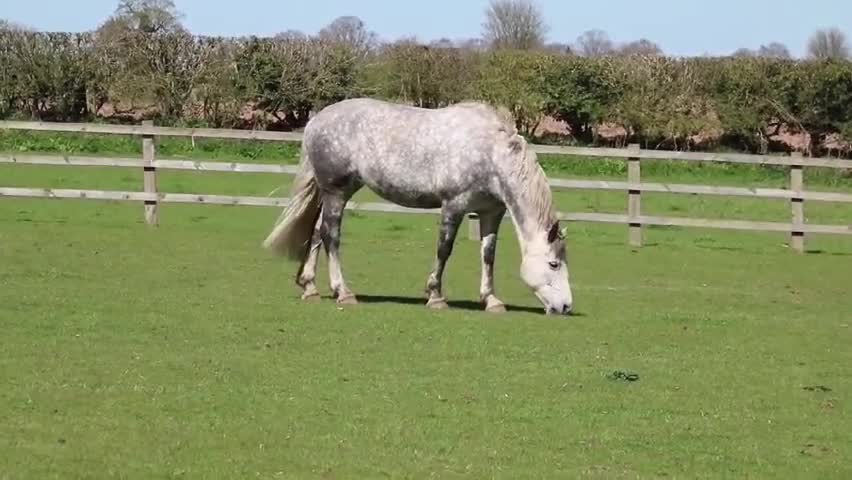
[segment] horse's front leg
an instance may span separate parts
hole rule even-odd
[[[506,312],[505,304],[495,296],[494,281],[494,267],[496,252],[497,236],[500,225],[505,214],[505,208],[494,212],[479,213],[480,225],[481,249],[481,267],[482,273],[480,291],[480,299],[487,312],[494,313],[502,313]]]
[[[436,309],[444,309],[448,307],[446,299],[442,294],[442,282],[443,274],[447,261],[451,255],[458,230],[464,217],[464,211],[460,209],[456,209],[445,205],[442,210],[439,236],[437,246],[437,254],[433,269],[428,279],[426,288],[429,298],[427,305],[431,308]]]

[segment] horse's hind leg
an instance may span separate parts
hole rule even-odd
[[[496,253],[497,236],[500,224],[505,214],[505,209],[501,209],[493,212],[480,213],[481,259],[481,266],[482,274],[480,292],[480,299],[487,312],[494,313],[504,313],[506,310],[505,304],[495,296],[494,285],[494,265]]]
[[[316,270],[319,253],[322,243],[321,233],[322,217],[320,214],[316,224],[307,256],[303,261],[298,272],[296,282],[303,290],[302,299],[308,301],[316,301],[320,299],[320,294],[316,286]]]
[[[340,237],[342,218],[345,206],[351,194],[345,194],[341,192],[324,193],[323,198],[321,237],[328,256],[329,277],[331,290],[337,299],[337,304],[356,304],[357,300],[355,295],[349,290],[343,277],[340,259]]]
[[[442,294],[442,280],[447,261],[452,253],[454,244],[459,227],[464,217],[464,211],[460,209],[456,209],[445,205],[442,210],[441,222],[435,264],[427,282],[426,291],[429,295],[428,306],[434,309],[442,309],[448,306],[446,300]]]

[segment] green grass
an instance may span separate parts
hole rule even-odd
[[[143,225],[141,205],[105,202],[0,199],[0,439],[0,478],[662,478],[848,478],[852,473],[852,421],[848,411],[852,385],[850,269],[852,242],[849,237],[808,236],[809,255],[791,254],[783,234],[647,227],[645,248],[634,251],[625,246],[626,227],[578,223],[569,225],[569,255],[578,316],[547,318],[517,276],[520,254],[510,225],[502,231],[497,264],[497,293],[514,308],[508,316],[490,316],[475,309],[479,278],[478,244],[460,238],[446,274],[446,292],[456,308],[442,313],[426,310],[422,292],[437,242],[436,218],[350,212],[345,219],[343,242],[344,273],[365,304],[341,310],[332,302],[302,304],[292,283],[295,266],[270,257],[258,247],[280,211],[273,208],[162,205],[160,229]],[[0,165],[0,183],[4,186],[141,190],[141,173],[133,169]],[[783,221],[790,218],[789,204],[783,201],[643,194],[643,211],[654,214]],[[289,178],[272,175],[159,172],[161,191],[267,196]],[[754,177],[686,167],[670,171],[646,169],[663,181],[746,184],[782,181],[755,170]],[[619,192],[558,192],[560,210],[624,212],[627,199]],[[851,206],[806,202],[808,222],[849,223]],[[171,151],[189,158],[241,159],[230,144],[208,156],[185,146]],[[594,176],[587,159],[568,159],[566,176]],[[255,161],[294,161],[298,152],[281,156],[264,150]],[[85,154],[136,154],[127,148],[97,146]],[[616,369],[640,374],[636,383],[607,378]],[[846,184],[825,181],[824,188],[850,191]],[[326,284],[325,262],[320,262],[321,286]]]
[[[138,137],[134,136],[17,131],[0,130],[0,152],[24,154],[29,153],[45,153],[69,155],[101,156],[120,156],[141,157],[142,144]],[[198,139],[193,143],[192,139],[181,137],[163,137],[157,139],[157,150],[160,157],[194,159],[224,160],[260,163],[296,163],[298,159],[299,145],[295,143],[240,140]]]
[[[646,232],[651,246],[635,252],[624,246],[624,228],[575,224],[569,234],[571,271],[579,315],[568,319],[545,317],[517,277],[518,251],[510,226],[504,230],[498,256],[498,292],[516,311],[499,318],[458,305],[448,312],[431,312],[418,303],[434,250],[436,220],[430,216],[350,215],[345,222],[344,270],[355,292],[378,301],[340,310],[331,302],[302,305],[291,282],[294,267],[268,257],[258,246],[278,213],[275,209],[167,205],[158,230],[141,225],[141,206],[98,202],[7,200],[0,201],[0,315],[4,328],[0,357],[0,471],[7,478],[247,478],[648,478],[849,478],[852,433],[848,404],[852,394],[849,272],[852,244],[843,238],[819,237],[808,242],[825,253],[796,256],[783,247],[784,236],[655,228]],[[478,288],[478,245],[460,238],[446,276],[448,296],[455,302],[473,302]],[[641,380],[631,384],[607,378],[615,369],[638,373]]]
[[[670,160],[642,160],[642,181],[662,181],[672,183],[686,183],[734,186],[758,186],[781,188],[789,187],[789,171],[787,167],[779,166],[763,166],[744,164],[680,161]],[[624,181],[627,177],[627,166],[624,159],[612,158],[594,158],[554,155],[540,155],[540,162],[545,170],[550,176],[619,180]],[[843,174],[837,169],[811,167],[804,169],[804,180],[807,188],[852,188],[852,177]]]

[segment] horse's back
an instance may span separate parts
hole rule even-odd
[[[351,99],[329,106],[314,117],[306,128],[304,142],[315,171],[332,184],[353,177],[388,200],[405,205],[433,208],[439,201],[471,191],[488,189],[486,183],[494,177],[493,153],[496,144],[513,136],[516,132],[495,110],[483,104],[467,103],[431,110],[370,99]]]
[[[409,162],[432,161],[434,156],[444,157],[464,154],[491,153],[486,151],[498,143],[516,135],[514,127],[508,119],[489,106],[479,103],[468,102],[437,109],[428,109],[367,98],[359,98],[342,101],[327,107],[312,118],[305,130],[305,140],[309,145],[314,142],[334,145],[339,154],[347,150],[350,155],[385,156],[406,156]]]

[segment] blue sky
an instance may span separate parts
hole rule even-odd
[[[756,48],[762,44],[777,41],[785,43],[796,56],[802,54],[809,35],[817,28],[836,26],[852,37],[852,3],[845,0],[623,0],[584,1],[573,0],[538,0],[550,25],[549,40],[571,44],[585,30],[597,28],[607,31],[616,43],[646,37],[660,44],[667,53],[679,55],[726,54],[740,47]],[[176,0],[177,7],[185,14],[185,25],[197,33],[218,35],[271,34],[290,29],[313,33],[339,15],[358,15],[383,38],[390,39],[414,35],[425,41],[445,37],[455,39],[479,36],[486,0],[423,0],[417,1],[391,0]],[[42,30],[80,31],[94,28],[114,10],[117,0],[0,0],[0,16]]]

